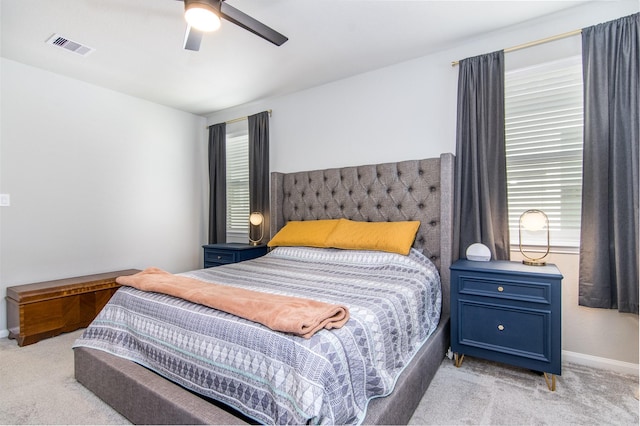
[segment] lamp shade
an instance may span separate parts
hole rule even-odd
[[[528,210],[522,214],[521,219],[521,224],[524,229],[530,231],[539,231],[545,229],[548,225],[548,219],[545,213],[539,210]]]
[[[525,258],[522,262],[525,264],[535,266],[542,266],[547,263],[543,260],[549,253],[550,249],[550,234],[548,217],[543,211],[532,209],[526,211],[520,216],[519,223],[519,248],[521,253]],[[546,250],[542,256],[534,257],[528,255],[523,247],[525,244],[523,241],[523,233],[530,235],[543,233],[546,237]]]
[[[252,225],[257,226],[263,223],[264,219],[264,217],[261,213],[257,212],[252,212],[254,213],[251,213],[249,220]]]
[[[264,217],[262,213],[258,212],[254,212],[250,214],[249,219],[250,226],[249,227],[249,240],[252,245],[258,245],[262,240],[264,236]],[[254,240],[253,236],[255,227],[259,227],[259,238]]]

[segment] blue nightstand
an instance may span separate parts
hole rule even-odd
[[[504,261],[479,262],[460,259],[451,266],[451,348],[454,353],[456,366],[460,366],[465,354],[529,369],[544,373],[549,389],[555,391],[555,375],[561,375],[561,288],[562,276],[556,265],[530,266],[518,262]]]
[[[259,257],[265,255],[267,252],[267,245],[258,245],[258,246],[242,243],[221,243],[219,244],[209,244],[203,246],[204,252],[204,268],[214,267],[217,266],[234,263]]]

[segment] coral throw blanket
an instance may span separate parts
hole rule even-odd
[[[133,275],[118,277],[115,282],[144,291],[162,293],[214,308],[264,325],[276,331],[291,333],[308,338],[321,329],[339,328],[347,322],[349,315],[347,307],[308,299],[265,293],[206,282],[191,278],[172,274],[157,268],[149,268]]]

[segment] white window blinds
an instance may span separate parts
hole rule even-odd
[[[248,152],[248,134],[244,133],[232,135],[227,134],[226,145],[227,189],[227,240],[232,241],[236,240],[240,237],[240,241],[246,240],[248,234],[249,202],[249,175]]]
[[[505,75],[505,124],[509,221],[511,244],[518,245],[518,219],[523,212],[529,209],[540,209],[549,216],[551,245],[557,247],[578,247],[580,234],[581,187],[582,167],[583,127],[582,78],[581,57],[580,56],[508,72]],[[546,239],[532,243],[546,244]]]

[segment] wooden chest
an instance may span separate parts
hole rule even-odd
[[[9,338],[17,340],[19,346],[29,345],[43,339],[88,326],[120,286],[115,281],[117,276],[130,275],[140,271],[131,269],[92,275],[7,287],[7,324],[9,331]]]

